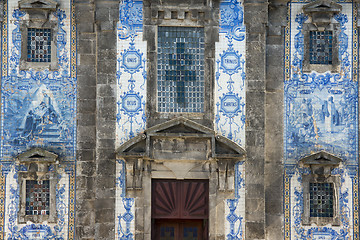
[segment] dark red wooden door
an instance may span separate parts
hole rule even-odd
[[[200,180],[153,180],[152,185],[152,218],[157,219],[208,219],[208,198],[209,194],[208,189],[208,181]]]
[[[153,235],[152,239],[161,240],[206,240],[208,231],[207,227],[209,207],[209,186],[207,180],[153,180],[152,185],[152,218],[153,225],[152,227]]]
[[[203,220],[156,220],[155,225],[156,225],[155,230],[155,235],[154,239],[157,240],[203,240]]]

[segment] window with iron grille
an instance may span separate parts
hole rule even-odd
[[[310,31],[310,35],[309,50],[310,56],[309,61],[310,59],[310,64],[322,64],[329,65],[333,63],[332,60],[332,54],[333,36],[332,31]]]
[[[49,223],[57,223],[56,196],[56,187],[58,176],[58,164],[57,155],[40,148],[33,148],[17,156],[17,163],[19,167],[18,175],[19,189],[19,200],[18,223],[26,223],[30,221],[34,223],[41,223],[45,221]]]
[[[204,29],[197,27],[158,27],[158,43],[157,76],[157,104],[159,112],[204,112],[204,58]]]
[[[33,180],[26,180],[26,205],[25,214],[28,215],[49,215],[50,209],[50,180],[39,180],[41,181]]]
[[[51,62],[51,29],[46,29],[28,28],[27,45],[27,61],[30,62]]]
[[[333,204],[334,193],[333,184],[331,183],[309,183],[310,205],[310,217],[333,217],[334,215],[334,202]]]

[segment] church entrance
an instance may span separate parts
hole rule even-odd
[[[152,239],[157,240],[204,240],[208,239],[208,223],[209,187],[208,180],[176,180],[161,179],[152,181]]]

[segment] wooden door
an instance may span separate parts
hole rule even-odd
[[[155,222],[155,240],[203,240],[203,220],[183,220],[159,220]]]
[[[152,185],[152,219],[208,219],[208,206],[209,198],[208,181],[200,180],[163,180],[153,180]]]
[[[208,226],[207,228],[209,209],[209,185],[207,180],[166,180],[153,180],[152,185],[152,239],[161,240],[206,240],[208,235]]]

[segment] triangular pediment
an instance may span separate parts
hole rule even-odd
[[[132,138],[121,145],[117,150],[117,152],[118,154],[126,156],[126,155],[133,156],[144,156],[146,152],[146,134],[144,133],[142,133],[136,136],[137,137]]]
[[[214,132],[213,130],[191,120],[187,119],[183,117],[179,117],[157,125],[150,128],[148,128],[146,132],[151,135],[154,134],[159,134],[172,133],[193,134],[213,134]]]
[[[342,8],[342,6],[330,0],[318,0],[305,5],[303,8],[303,9],[305,13],[322,12],[326,12],[337,13],[341,12]]]
[[[151,158],[155,156],[162,156],[161,149],[170,147],[175,149],[174,159],[176,154],[180,155],[184,152],[188,153],[195,150],[190,145],[194,144],[202,150],[197,150],[206,152],[210,151],[212,157],[221,158],[237,158],[245,156],[245,152],[243,148],[229,139],[222,136],[218,135],[211,129],[198,123],[188,119],[180,117],[154,126],[145,130],[144,132],[122,144],[117,150],[118,156],[125,157],[147,157]],[[167,149],[165,150],[167,153],[171,150]],[[159,144],[163,147],[158,148]]]
[[[301,163],[305,165],[311,165],[309,166],[316,165],[331,165],[335,166],[340,164],[342,161],[342,159],[336,156],[331,154],[324,151],[320,151],[309,156],[305,157],[299,161]]]
[[[54,153],[48,151],[41,148],[33,148],[23,153],[18,155],[17,158],[18,159],[20,163],[31,162],[45,162],[49,163],[56,162],[58,155]]]
[[[245,156],[245,150],[240,146],[234,142],[230,140],[229,139],[219,135],[218,134],[215,138],[215,155],[218,156],[224,157],[229,156],[229,157],[234,156]]]
[[[57,7],[58,3],[52,0],[24,0],[19,2],[19,8],[22,9],[39,9],[55,11]]]

